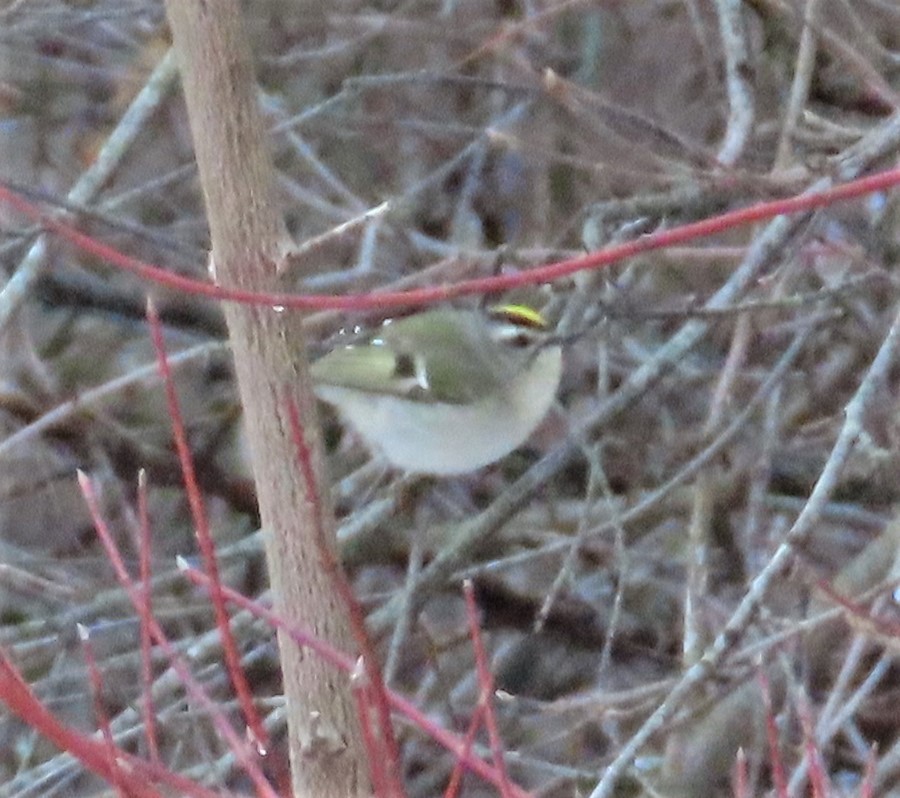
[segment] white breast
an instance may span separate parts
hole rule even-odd
[[[380,452],[396,467],[405,471],[441,475],[459,474],[477,469],[501,458],[523,443],[545,416],[554,399],[561,375],[562,359],[560,348],[545,348],[535,358],[504,391],[491,394],[472,405],[429,404],[387,395],[367,395],[353,389],[327,385],[316,385],[316,392],[321,399],[335,405],[371,448]]]

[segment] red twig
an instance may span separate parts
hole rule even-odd
[[[393,729],[385,685],[375,650],[367,631],[364,615],[356,600],[349,582],[323,526],[324,509],[319,491],[319,482],[313,463],[312,454],[307,445],[297,405],[289,392],[285,390],[285,395],[292,436],[297,452],[297,459],[310,501],[314,504],[316,522],[314,528],[316,545],[322,565],[346,608],[352,634],[360,651],[367,681],[367,688],[378,723],[369,731],[378,730],[380,743],[377,759],[379,767],[383,768],[385,781],[390,786],[387,791],[378,795],[402,797],[405,793],[400,774],[400,755]]]
[[[374,696],[361,659],[357,663],[351,678],[352,693],[355,703],[366,753],[373,796],[388,796],[396,794],[396,786],[387,763],[384,758],[381,738],[377,733],[378,727],[373,716]]]
[[[140,622],[141,676],[142,687],[144,694],[144,722],[143,726],[151,761],[159,761],[160,757],[157,736],[155,708],[152,696],[153,673],[152,662],[152,639],[150,621],[153,617],[152,609],[151,558],[151,534],[147,500],[147,478],[145,469],[140,469],[138,476],[138,487],[137,494],[138,504],[140,573],[142,602],[137,610]]]
[[[500,776],[500,790],[502,798],[511,798],[511,783],[505,763],[504,750],[493,705],[494,689],[493,679],[480,630],[478,609],[475,598],[473,582],[470,578],[463,581],[463,589],[471,638],[475,657],[476,668],[480,689],[479,704],[484,706],[484,717],[494,764]]]
[[[164,383],[168,412],[172,422],[173,434],[199,546],[212,586],[210,593],[217,626],[220,632],[225,664],[249,728],[260,752],[264,754],[269,743],[268,736],[254,704],[253,696],[240,662],[240,658],[230,625],[230,620],[220,588],[221,584],[214,545],[204,504],[197,479],[177,396],[165,349],[160,320],[152,299],[147,300],[147,315],[151,330],[151,336],[156,354],[159,371]]]
[[[186,778],[151,763],[147,763],[119,749],[116,756],[120,764],[127,763],[127,767],[111,768],[108,747],[105,743],[84,735],[59,721],[35,695],[0,647],[0,700],[12,713],[26,722],[29,727],[78,760],[89,770],[110,783],[117,783],[133,798],[160,798],[160,794],[151,786],[154,782],[165,785],[190,798],[218,798],[215,793]]]
[[[470,755],[477,734],[482,725],[485,708],[482,703],[477,703],[473,713],[463,741],[466,755]],[[462,778],[464,774],[463,759],[457,758],[450,779],[444,793],[444,798],[456,798],[461,788]]]
[[[356,660],[310,632],[284,619],[256,600],[247,597],[223,584],[222,589],[225,598],[265,621],[275,629],[283,629],[299,645],[309,649],[332,665],[350,676],[354,670]],[[209,589],[210,581],[208,575],[195,568],[184,557],[177,557],[176,562],[178,567],[193,584]]]
[[[873,798],[874,794],[875,771],[877,759],[877,744],[871,746],[866,762],[865,772],[860,787],[859,798]]]
[[[434,722],[413,704],[397,694],[388,690],[386,695],[392,709],[409,719],[409,721],[442,746],[471,771],[487,781],[499,787],[500,779],[498,772],[486,762],[470,754],[463,741]],[[351,673],[355,665],[355,661],[332,646],[278,615],[257,601],[246,597],[224,585],[222,589],[226,599],[234,603],[287,634],[299,645],[306,646],[346,672]],[[189,565],[184,559],[180,557],[179,566],[188,578],[195,584],[206,586],[209,582],[208,576]],[[528,793],[512,784],[510,798],[529,798]]]
[[[218,734],[226,742],[245,772],[255,785],[259,795],[269,798],[278,798],[259,768],[254,757],[250,756],[243,739],[235,732],[217,704],[207,694],[201,685],[194,678],[187,666],[171,644],[158,622],[152,616],[147,619],[152,637],[164,652],[190,697],[207,712]],[[109,561],[120,584],[127,594],[135,610],[139,612],[143,602],[141,592],[135,585],[126,569],[120,553],[102,517],[92,484],[86,475],[79,471],[78,476],[80,486],[98,536],[104,546]]]
[[[881,172],[821,191],[753,205],[696,222],[661,231],[580,257],[558,262],[524,272],[462,281],[456,284],[396,292],[376,292],[338,296],[257,293],[224,288],[180,276],[138,260],[94,239],[42,210],[5,186],[0,185],[0,199],[77,247],[143,279],[181,292],[248,304],[307,310],[381,310],[432,304],[458,297],[503,292],[519,286],[548,283],[582,271],[602,268],[624,259],[649,251],[661,249],[782,215],[808,211],[875,192],[889,189],[900,183],[900,168]]]
[[[118,750],[114,740],[108,716],[103,705],[103,679],[96,661],[90,639],[90,632],[86,625],[78,623],[77,628],[78,635],[81,642],[92,691],[92,698],[97,724],[100,729],[104,745],[106,749],[112,775],[111,780],[121,798],[126,798],[121,776],[122,769],[118,756]]]
[[[748,766],[746,754],[742,746],[737,752],[733,774],[732,783],[732,793],[735,798],[748,798]]]
[[[804,738],[804,743],[813,798],[828,798],[829,792],[828,780],[820,752],[817,747],[811,708],[805,694],[801,692],[798,701],[798,711]]]
[[[775,795],[779,798],[788,798],[788,785],[784,765],[780,751],[778,731],[773,707],[769,681],[764,669],[760,668],[758,674],[759,681],[764,703],[767,736],[771,763],[770,769],[775,790]]]
[[[876,616],[871,609],[849,597],[838,592],[830,583],[823,579],[816,579],[816,586],[832,601],[846,610],[850,616],[859,619],[864,628],[870,628],[876,632],[894,640],[900,640],[900,624]]]

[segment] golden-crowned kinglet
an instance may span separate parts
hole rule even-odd
[[[523,305],[501,305],[488,310],[437,309],[385,322],[372,339],[336,349],[311,365],[317,396],[335,407],[372,449],[382,453],[393,466],[408,472],[447,475],[472,471],[501,458],[523,443],[544,417],[554,399],[561,375],[562,359],[560,346],[547,342],[546,322],[539,313]]]

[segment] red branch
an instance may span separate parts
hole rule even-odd
[[[216,623],[220,633],[226,668],[232,681],[250,731],[262,754],[269,745],[268,735],[256,710],[252,693],[241,664],[236,642],[231,630],[230,621],[220,589],[221,584],[214,545],[204,504],[198,482],[176,391],[165,348],[161,323],[152,299],[147,300],[147,314],[151,330],[151,336],[156,354],[159,371],[164,383],[168,413],[172,422],[173,434],[199,546],[212,586],[210,593],[213,605]]]
[[[386,694],[391,708],[404,716],[413,724],[447,750],[468,769],[499,788],[501,782],[500,776],[496,769],[479,758],[471,755],[463,741],[436,723],[414,704],[389,689]],[[222,589],[226,599],[245,609],[291,637],[299,645],[306,646],[349,674],[353,672],[355,661],[326,642],[317,638],[306,630],[291,623],[257,601],[246,597],[224,585]],[[178,565],[193,583],[204,586],[209,584],[209,577],[192,567],[182,557]],[[509,798],[531,798],[525,791],[514,785],[510,785]]]
[[[770,767],[775,795],[779,798],[788,798],[788,787],[784,764],[780,751],[778,730],[772,700],[770,684],[764,669],[760,667],[758,674],[758,678],[764,702],[766,730],[770,756]]]
[[[455,284],[404,291],[363,293],[343,296],[261,293],[222,288],[206,282],[189,279],[143,262],[94,239],[44,211],[7,187],[0,185],[0,199],[77,247],[111,264],[151,282],[182,292],[246,304],[306,310],[379,310],[432,304],[462,296],[504,292],[519,286],[548,283],[583,271],[598,269],[639,254],[668,247],[782,215],[805,212],[900,185],[900,168],[878,173],[839,185],[827,190],[756,204],[696,222],[657,232],[583,256],[558,262],[524,272],[462,281]]]
[[[314,504],[314,531],[316,546],[322,565],[345,606],[355,642],[362,654],[362,661],[367,683],[367,693],[377,718],[376,728],[366,730],[369,739],[375,739],[371,732],[378,731],[379,750],[370,751],[370,761],[375,761],[382,770],[389,789],[379,795],[389,798],[405,795],[400,772],[400,753],[393,730],[385,686],[375,650],[367,631],[364,615],[356,599],[351,586],[322,525],[323,509],[311,453],[308,447],[300,419],[299,409],[287,389],[285,395],[292,437],[297,450],[297,458],[309,499]],[[368,713],[359,720],[364,723],[368,717]]]
[[[218,704],[209,697],[204,689],[194,678],[190,670],[171,644],[157,620],[151,616],[147,621],[153,638],[168,658],[173,669],[190,697],[207,712],[219,736],[226,742],[244,771],[253,782],[259,795],[271,798],[278,798],[252,756],[248,756],[247,746],[231,726]],[[83,496],[93,521],[95,529],[118,581],[127,594],[135,610],[140,613],[143,604],[142,591],[135,585],[126,568],[120,552],[101,514],[92,483],[84,473],[79,471],[78,477]]]
[[[154,701],[152,697],[152,686],[153,682],[151,621],[153,617],[152,607],[151,560],[151,533],[147,497],[147,478],[145,470],[141,469],[138,475],[138,484],[137,495],[138,505],[140,576],[142,588],[140,605],[137,610],[140,622],[141,678],[144,695],[144,732],[147,742],[150,761],[160,761]]]
[[[749,798],[748,785],[748,766],[747,757],[743,747],[740,747],[737,752],[732,778],[732,795],[736,798]]]
[[[114,740],[108,716],[103,703],[103,679],[94,654],[90,638],[90,632],[86,625],[78,623],[77,628],[78,635],[81,642],[91,686],[92,698],[96,720],[100,730],[110,765],[110,770],[113,775],[112,781],[120,798],[126,798],[125,790],[121,777],[121,768],[118,763],[118,750]]]
[[[78,760],[89,770],[110,783],[120,785],[133,798],[160,798],[160,793],[150,785],[154,783],[164,784],[184,795],[193,798],[218,798],[215,793],[184,777],[118,750],[114,765],[110,763],[109,749],[105,743],[83,734],[62,723],[33,693],[4,651],[0,647],[0,701],[15,715],[27,723],[29,727]]]
[[[493,679],[480,631],[479,614],[476,602],[473,583],[470,578],[463,581],[463,589],[470,633],[475,657],[476,668],[480,689],[478,704],[484,708],[484,719],[488,734],[493,760],[500,777],[500,790],[502,798],[512,798],[511,782],[505,765],[504,750],[498,727],[493,705],[494,690]]]
[[[797,704],[804,738],[804,744],[811,787],[812,798],[827,798],[832,793],[829,788],[828,779],[821,755],[816,743],[815,729],[810,704],[804,693],[800,694]]]

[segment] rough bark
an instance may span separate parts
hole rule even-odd
[[[274,172],[258,107],[249,43],[245,40],[238,5],[232,0],[167,0],[167,11],[181,65],[182,78],[210,229],[215,277],[221,285],[259,291],[279,290],[277,268],[288,241],[275,193]],[[305,421],[305,434],[317,471],[321,475],[321,448],[314,401],[305,360],[300,314],[229,303],[225,309],[252,458],[262,521],[267,531],[267,559],[276,608],[282,615],[314,629],[317,634],[348,651],[353,647],[342,607],[320,564],[312,530],[321,522],[333,542],[333,518],[325,490],[312,490],[303,482],[290,434],[283,390],[290,385]],[[364,753],[346,677],[281,637],[279,641],[289,715],[289,729],[294,795],[315,798],[345,798],[368,794]]]

